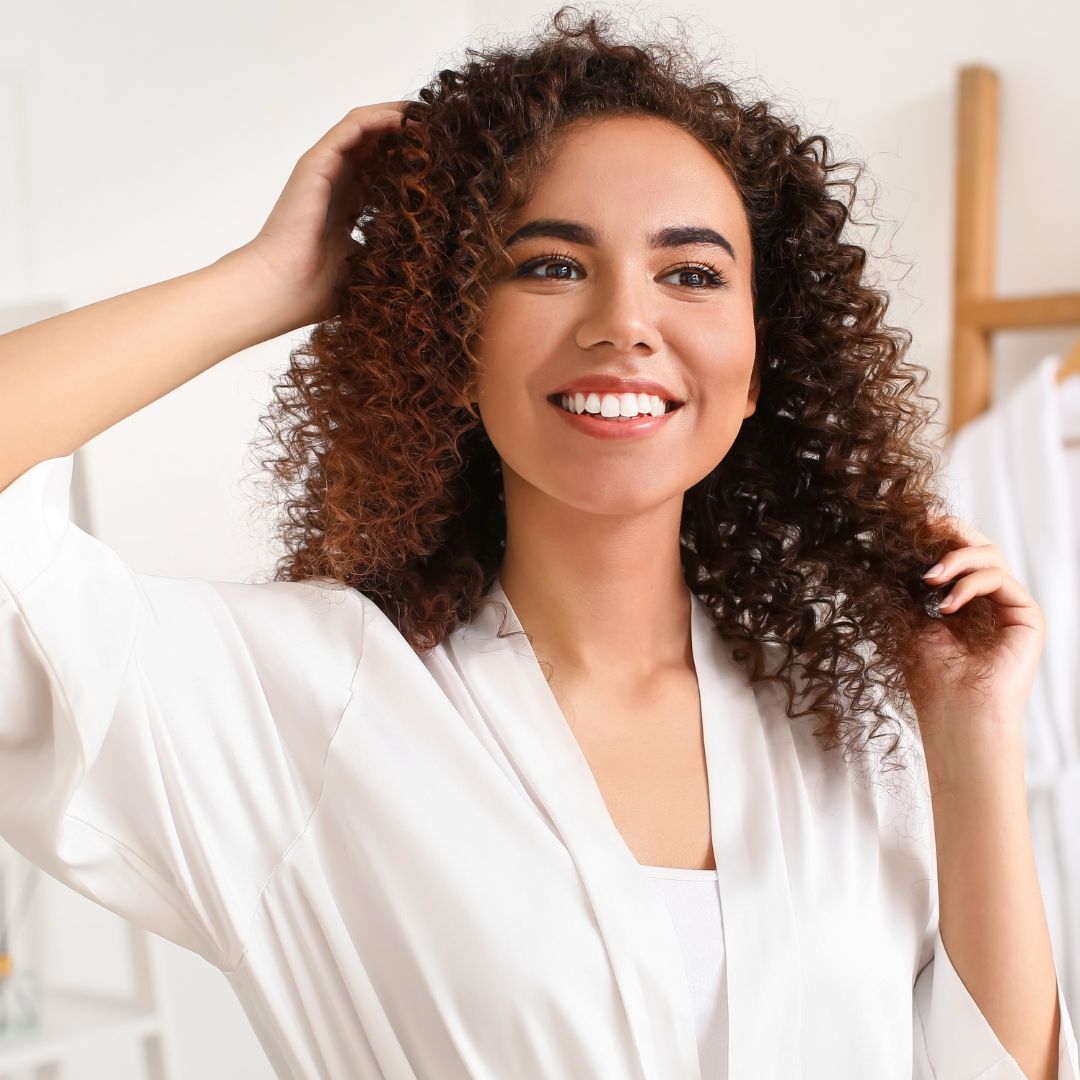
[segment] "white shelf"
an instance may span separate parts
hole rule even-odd
[[[30,1068],[67,1059],[96,1041],[119,1037],[141,1039],[163,1032],[161,1013],[126,999],[105,995],[99,992],[45,987],[40,1004],[41,1024],[25,1031],[0,1033],[0,1073]]]
[[[178,1074],[172,1056],[162,1008],[163,995],[162,976],[150,933],[135,924],[120,919],[131,969],[131,993],[62,984],[63,976],[26,977],[25,993],[40,985],[35,1005],[39,1020],[34,1026],[0,1032],[0,1080],[30,1069],[39,1080],[58,1080],[66,1074],[65,1065],[75,1060],[94,1056],[93,1051],[113,1040],[132,1040],[139,1046],[147,1080],[173,1080]],[[24,928],[15,925],[21,941],[18,959],[19,969],[27,973],[43,971],[44,942],[48,939],[51,904],[36,905]],[[31,879],[41,880],[44,873],[0,840],[0,860],[10,872],[17,863]],[[4,912],[5,924],[11,919],[11,912]]]

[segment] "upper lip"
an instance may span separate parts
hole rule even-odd
[[[660,384],[648,379],[632,377],[620,377],[608,375],[584,375],[563,384],[550,396],[561,396],[578,392],[585,393],[593,392],[602,393],[642,393],[656,396],[664,400],[682,404],[681,400]]]

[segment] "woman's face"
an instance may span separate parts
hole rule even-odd
[[[504,240],[524,227],[528,233],[510,244],[515,268],[491,285],[479,342],[478,405],[484,427],[502,461],[508,508],[519,499],[544,496],[592,514],[634,515],[681,496],[721,461],[756,404],[757,388],[751,385],[756,345],[751,288],[751,248],[748,223],[738,193],[724,169],[696,139],[672,123],[654,117],[619,117],[575,123],[566,129],[529,202],[514,215]],[[681,406],[647,431],[638,430],[630,437],[606,437],[617,419],[573,420],[548,398],[571,381],[585,380],[579,391],[588,405],[590,378],[604,376],[649,379]],[[592,403],[612,413],[611,389],[596,388]],[[616,397],[620,416],[628,401]]]

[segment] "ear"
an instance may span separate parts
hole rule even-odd
[[[760,391],[760,381],[758,373],[758,366],[755,362],[748,391],[746,410],[744,414],[744,420],[752,415],[756,410],[756,406]]]
[[[748,409],[744,418],[753,414],[760,394],[761,379],[760,374],[764,356],[764,329],[767,321],[763,316],[758,318],[755,325],[757,345],[751,379],[748,391]]]

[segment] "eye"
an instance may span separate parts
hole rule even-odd
[[[694,289],[725,287],[728,283],[726,276],[716,267],[709,263],[687,264],[669,271],[668,274],[695,274],[706,279],[706,285],[689,286]]]
[[[706,283],[686,286],[694,291],[727,286],[728,281],[724,273],[708,262],[699,264],[685,264],[667,271],[664,276],[676,274],[695,274],[704,279]],[[535,277],[532,271],[541,267],[560,266],[581,269],[568,253],[554,252],[527,261],[516,272],[516,277]],[[569,281],[574,279],[564,275],[556,276],[545,274],[544,278],[548,280]]]
[[[554,252],[529,260],[518,269],[516,276],[521,277],[533,277],[532,270],[542,266],[557,265],[576,267],[577,265],[568,253]],[[548,280],[572,280],[566,276],[554,277],[545,273],[544,277]]]

